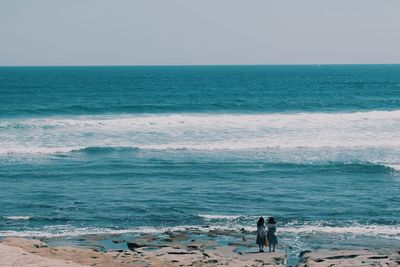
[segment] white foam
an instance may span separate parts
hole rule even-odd
[[[279,148],[374,148],[379,147],[400,148],[400,110],[393,111],[378,111],[347,113],[306,113],[284,114],[188,114],[101,116],[80,116],[64,118],[60,117],[21,119],[0,119],[0,131],[2,137],[0,141],[0,153],[47,153],[66,152],[87,147],[135,147],[145,149],[245,150]]]
[[[198,216],[206,220],[235,220],[241,217],[240,215],[213,215],[199,214]]]
[[[309,225],[311,226],[289,227],[285,227],[281,229],[281,232],[288,232],[296,234],[311,234],[315,233],[334,234],[342,234],[363,235],[374,236],[378,235],[392,237],[396,237],[396,239],[400,239],[400,225],[367,225],[345,226],[340,227],[326,226],[315,226]]]
[[[386,166],[396,171],[400,171],[400,164],[383,164]]]
[[[167,231],[175,232],[178,231],[198,231],[206,233],[210,231],[218,230],[225,231],[223,230],[241,232],[243,228],[245,231],[252,232],[256,231],[255,226],[242,225],[238,224],[226,224],[224,225],[211,225],[206,227],[201,225],[187,226],[163,227],[141,227],[126,229],[94,228],[74,228],[70,226],[53,226],[47,227],[41,231],[14,231],[8,230],[0,231],[0,237],[45,237],[49,238],[60,237],[69,237],[89,235],[111,234],[138,234],[142,233],[157,234],[161,234]],[[300,226],[286,226],[278,227],[278,235],[292,234],[297,235],[321,234],[342,235],[344,234],[358,236],[379,236],[383,238],[390,238],[400,240],[400,225],[364,225],[342,226],[335,227],[331,226],[307,225]]]
[[[28,220],[32,218],[29,216],[5,216],[3,217],[9,220]]]
[[[237,227],[210,226],[206,227],[202,226],[186,226],[164,227],[141,227],[126,229],[95,228],[88,227],[86,228],[77,228],[61,226],[54,226],[50,227],[46,227],[43,231],[18,231],[6,230],[0,231],[0,237],[45,237],[49,238],[60,237],[92,235],[107,234],[113,235],[114,234],[134,234],[138,233],[159,234],[163,233],[167,231],[175,232],[180,231],[185,231],[192,230],[201,231],[205,233],[211,230],[235,230]]]

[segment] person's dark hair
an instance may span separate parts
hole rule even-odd
[[[259,226],[263,226],[265,222],[264,218],[262,217],[260,217],[257,223],[258,228]]]
[[[268,224],[276,224],[276,221],[274,217],[269,217],[268,222]]]

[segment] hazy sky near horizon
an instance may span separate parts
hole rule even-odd
[[[352,63],[400,63],[400,0],[392,0],[241,0],[120,0],[116,1],[92,0],[0,0],[0,65],[147,65],[246,64],[329,64]]]

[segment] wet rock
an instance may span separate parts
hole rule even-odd
[[[280,257],[274,257],[273,259],[276,264],[281,265],[279,264],[284,264],[285,263],[285,259]]]
[[[378,256],[372,256],[367,259],[385,259],[389,258],[389,257],[385,255],[382,255]]]
[[[109,252],[116,252],[121,253],[125,251],[121,249],[117,249],[115,250],[109,250]]]
[[[144,244],[142,244],[134,242],[127,242],[128,249],[130,250],[134,250],[139,248],[147,246]]]
[[[126,240],[112,240],[112,244],[113,243],[117,244],[126,242]]]
[[[306,251],[301,251],[299,255],[300,258],[304,257],[305,254],[311,253],[311,251],[309,250],[304,250]]]
[[[188,251],[168,251],[167,254],[181,255],[190,254],[195,254],[194,252]]]
[[[186,240],[190,237],[185,233],[174,233],[170,232],[169,234],[168,232],[168,239],[172,241],[170,242],[176,242]]]
[[[232,235],[233,233],[233,231],[231,230],[215,229],[211,230],[209,230],[208,235],[211,236],[226,235]]]
[[[360,255],[352,254],[350,255],[340,255],[327,257],[326,259],[332,260],[339,259],[349,259],[354,258],[359,256]]]
[[[36,248],[42,248],[49,247],[47,245],[43,243],[44,244],[34,244],[33,246]]]
[[[141,234],[140,238],[138,239],[143,240],[149,242],[157,240],[157,237],[151,234],[150,234],[144,233],[146,234]]]

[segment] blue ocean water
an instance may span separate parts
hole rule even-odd
[[[253,229],[258,216],[275,216],[278,221],[279,236],[283,244],[318,247],[331,244],[364,245],[369,237],[383,245],[392,246],[400,241],[400,65],[336,65],[332,66],[236,66],[160,67],[1,67],[0,75],[0,236],[74,236],[91,233],[119,233],[154,232],[187,227],[244,228]]]

